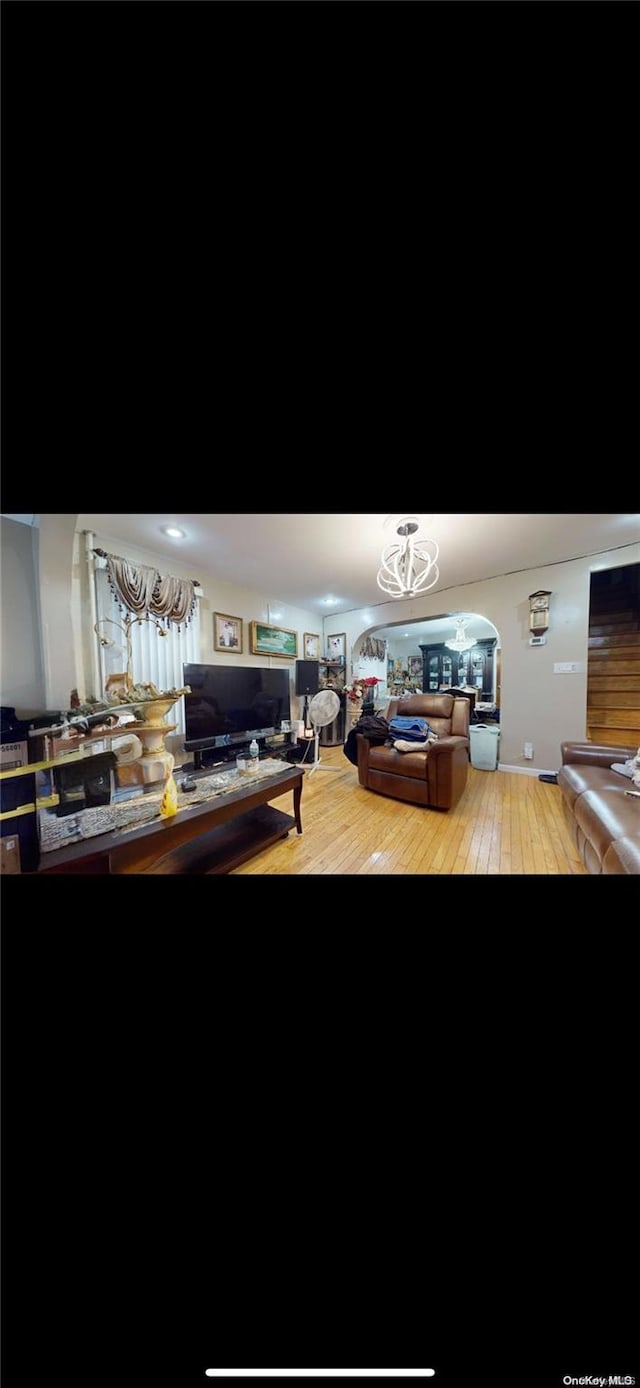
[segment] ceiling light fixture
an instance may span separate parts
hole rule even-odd
[[[169,537],[179,539],[185,537],[185,532],[181,529],[174,526],[168,525],[163,527],[162,528],[164,533]]]
[[[455,638],[450,639],[445,642],[446,647],[455,652],[463,652],[469,649],[476,644],[474,638],[468,638],[465,633],[466,623],[464,618],[456,619],[456,633]]]
[[[377,575],[378,586],[393,598],[406,598],[427,591],[437,583],[439,576],[437,562],[439,551],[437,543],[429,539],[414,539],[420,525],[416,517],[404,517],[395,526],[396,534],[401,538],[400,542],[387,545],[381,554],[381,566]]]

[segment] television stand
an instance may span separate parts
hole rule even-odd
[[[237,757],[248,757],[252,738],[248,738],[245,742],[214,748],[194,750],[193,769],[190,763],[182,766],[181,771],[207,771],[231,764],[235,764]],[[284,742],[273,742],[273,737],[278,737],[278,733],[257,737],[259,754],[277,757],[293,745],[290,731],[283,734]]]
[[[237,756],[242,755],[244,750],[234,747],[228,747],[201,751],[195,750],[193,766],[189,763],[180,769],[185,770],[192,769],[196,771],[209,771],[235,763]]]
[[[204,759],[202,754],[195,752],[193,763],[185,763],[178,769],[182,772],[187,772],[191,771],[200,772],[205,772],[219,768],[229,764],[231,759],[227,757],[219,757],[214,760]]]

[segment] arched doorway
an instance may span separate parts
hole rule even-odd
[[[491,621],[478,613],[457,611],[405,622],[401,621],[370,629],[354,644],[354,668],[363,671],[362,652],[383,642],[386,648],[385,665],[386,688],[380,688],[380,698],[416,691],[430,692],[459,689],[467,692],[474,707],[478,704],[484,713],[499,717],[501,666],[499,633]],[[466,649],[456,649],[455,642],[461,625]]]

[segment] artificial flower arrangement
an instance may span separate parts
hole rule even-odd
[[[357,703],[362,701],[366,698],[366,694],[369,689],[373,689],[377,684],[383,682],[377,677],[357,677],[353,680],[352,684],[346,687],[346,692],[348,699],[352,702]]]

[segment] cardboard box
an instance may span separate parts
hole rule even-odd
[[[4,771],[28,765],[28,747],[26,741],[19,742],[5,742],[0,745],[0,770]]]
[[[20,858],[20,842],[17,834],[0,838],[0,874],[19,874],[21,871]]]
[[[45,739],[47,746],[46,759],[56,758],[65,754],[77,751],[80,745],[84,740],[84,736],[76,733],[66,737],[58,737],[52,736]]]

